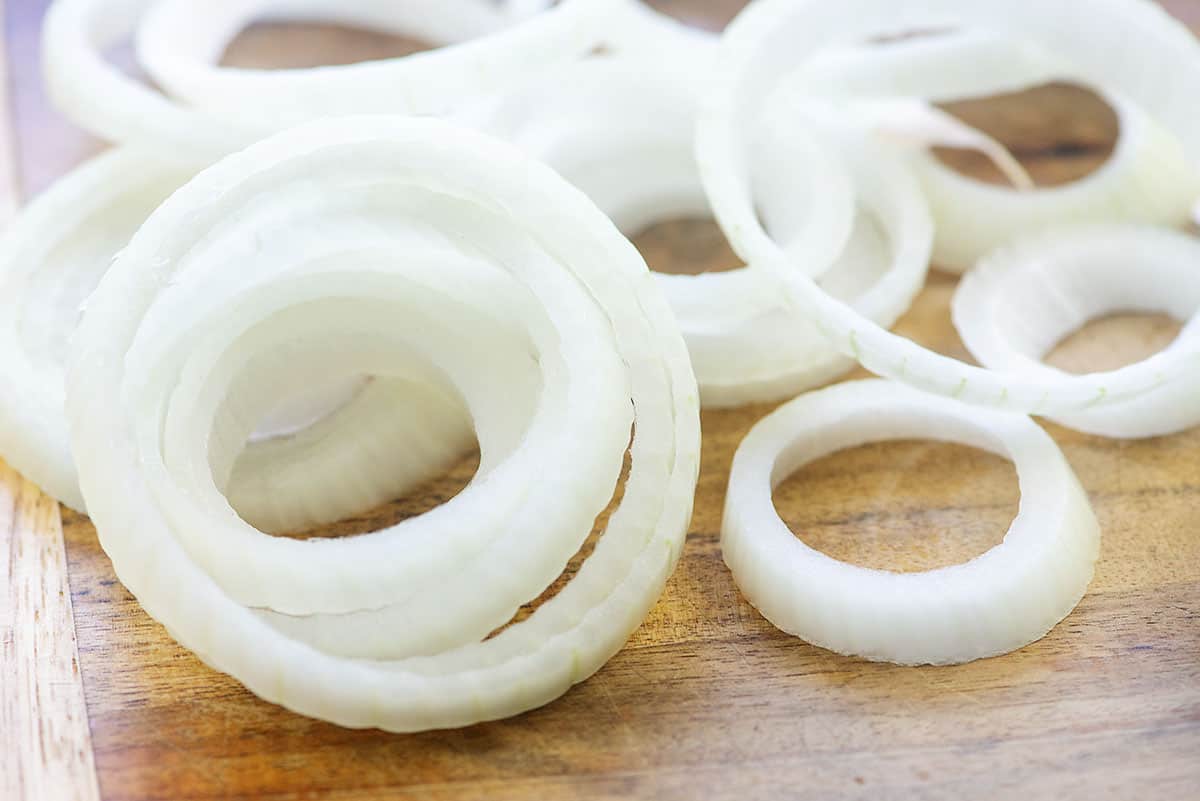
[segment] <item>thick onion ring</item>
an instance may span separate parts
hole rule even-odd
[[[722,528],[723,555],[745,597],[774,625],[811,643],[840,653],[902,664],[951,664],[1006,653],[1041,638],[1076,606],[1091,579],[1099,547],[1099,528],[1084,492],[1054,441],[1028,417],[974,407],[918,392],[893,382],[871,380],[846,383],[798,397],[757,423],[739,447],[733,462]],[[773,506],[772,490],[799,467],[828,453],[870,442],[917,438],[963,443],[1013,460],[1022,492],[1020,511],[1000,544],[966,563],[919,573],[899,573],[863,568],[835,560],[807,546],[790,531]]]
[[[1200,121],[1180,98],[1200,96],[1200,46],[1188,30],[1156,6],[1128,0],[1104,0],[1091,6],[1085,19],[1079,19],[1069,2],[1046,3],[1021,0],[1000,7],[981,1],[930,0],[918,8],[872,0],[855,0],[827,5],[813,0],[761,0],[747,8],[726,31],[713,83],[698,129],[697,155],[716,216],[738,254],[757,269],[771,269],[782,278],[790,300],[811,314],[838,349],[855,356],[868,369],[929,391],[974,402],[1046,413],[1060,413],[1138,396],[1166,380],[1170,360],[1177,356],[1189,362],[1200,362],[1200,342],[1192,341],[1184,352],[1165,359],[1160,354],[1130,367],[1071,380],[987,371],[931,352],[870,322],[827,294],[790,265],[784,252],[766,235],[753,212],[746,185],[745,146],[740,127],[753,124],[759,103],[774,90],[774,76],[790,65],[802,65],[811,54],[830,41],[860,40],[923,26],[981,27],[1050,46],[1090,83],[1108,85],[1137,103],[1184,143],[1191,158],[1200,158]],[[1059,22],[1068,17],[1078,23],[1064,28]]]
[[[180,190],[145,222],[92,297],[76,342],[67,400],[83,490],[96,527],[122,581],[179,640],[262,696],[304,713],[350,726],[374,726],[399,731],[455,726],[510,715],[547,702],[596,670],[616,651],[653,603],[678,557],[690,514],[698,466],[699,429],[696,390],[684,346],[665,302],[637,253],[590,202],[550,170],[492,141],[434,121],[376,116],[319,122],[286,132],[218,163]],[[336,657],[281,634],[231,598],[193,562],[173,533],[169,513],[149,486],[135,430],[140,411],[125,404],[140,397],[134,386],[123,390],[126,355],[135,341],[165,324],[153,311],[192,287],[220,293],[221,281],[205,270],[187,270],[187,256],[202,241],[219,248],[222,225],[238,225],[237,210],[270,213],[271,203],[301,204],[302,186],[321,185],[311,199],[333,201],[364,181],[372,198],[411,192],[461,210],[473,209],[456,238],[489,220],[504,221],[497,231],[536,246],[611,320],[613,342],[628,372],[636,426],[628,483],[605,532],[575,578],[530,617],[487,640],[425,657],[383,661]],[[496,264],[523,282],[553,279],[554,270],[518,259]],[[485,253],[500,246],[485,239],[476,243]]]

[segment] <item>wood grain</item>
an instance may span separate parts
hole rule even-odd
[[[776,632],[741,598],[720,558],[717,533],[731,455],[743,435],[770,406],[703,414],[704,448],[696,511],[683,558],[661,601],[627,647],[594,677],[551,705],[507,721],[407,737],[347,730],[300,717],[260,701],[177,646],[119,585],[87,519],[65,512],[64,525],[81,660],[102,797],[109,799],[507,799],[546,798],[879,799],[883,798],[1196,799],[1200,793],[1200,431],[1144,442],[1113,442],[1049,426],[1088,490],[1105,534],[1096,579],[1077,610],[1045,639],[1008,656],[950,668],[901,668],[839,657]],[[999,458],[957,446],[903,442],[857,448],[819,460],[780,486],[775,499],[782,515],[808,542],[841,559],[895,569],[919,569],[969,558],[997,541],[1018,502],[1012,468]],[[1074,90],[1053,90],[1017,100],[956,110],[1006,138],[1045,183],[1066,180],[1095,166],[1111,146],[1111,115]],[[13,62],[22,168],[27,187],[59,173],[96,145],[46,112],[33,61]],[[1142,317],[1100,321],[1063,343],[1051,360],[1077,370],[1144,356],[1173,334],[1172,324]],[[234,59],[266,61],[303,50],[304,63],[342,60],[358,41],[346,33],[274,28],[236,45]],[[638,239],[652,263],[678,271],[695,260],[711,269],[729,262],[721,243],[696,222],[664,226]],[[943,353],[965,356],[947,314],[954,280],[936,273],[898,330]],[[427,508],[455,491],[474,469],[468,461],[422,492],[340,526],[338,532],[369,529]],[[716,27],[741,3],[675,0],[674,10]],[[32,37],[41,5],[23,4],[15,30]],[[1171,10],[1196,16],[1196,2],[1179,0]],[[372,54],[393,46],[372,38]],[[12,46],[32,55],[31,39]]]
[[[91,801],[99,796],[78,653],[63,534],[58,505],[0,460],[0,649],[0,799],[43,799],[47,801]],[[6,46],[0,39],[0,226],[7,226],[19,202],[14,155],[14,129],[9,114]],[[0,21],[3,17],[4,3],[0,0]]]

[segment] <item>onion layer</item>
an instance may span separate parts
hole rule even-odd
[[[1067,1],[1049,3],[1022,0],[1000,6],[981,1],[931,0],[917,7],[871,0],[826,4],[813,0],[759,0],[742,13],[724,34],[719,61],[698,129],[697,155],[715,215],[737,253],[756,269],[771,269],[784,283],[789,300],[812,317],[841,352],[854,355],[868,369],[938,394],[955,396],[968,401],[1043,413],[1061,413],[1135,397],[1162,383],[1166,361],[1160,354],[1131,367],[1074,380],[987,371],[931,352],[876,325],[826,293],[792,266],[785,252],[768,238],[756,217],[747,182],[747,132],[752,132],[781,74],[798,67],[828,41],[853,41],[927,26],[982,27],[1048,47],[1070,62],[1072,71],[1090,83],[1109,86],[1143,108],[1190,149],[1189,158],[1200,158],[1200,124],[1178,99],[1200,94],[1200,46],[1188,30],[1151,4],[1107,0],[1093,5],[1085,19],[1065,30],[1058,20],[1077,16]],[[1190,358],[1200,358],[1200,342],[1187,345]]]
[[[684,346],[665,301],[636,252],[593,205],[552,171],[486,138],[435,121],[374,116],[313,123],[267,140],[202,172],[149,217],[91,297],[69,374],[68,407],[83,492],[100,537],[122,581],[181,642],[267,699],[341,724],[404,731],[453,726],[509,715],[547,702],[596,670],[617,650],[656,599],[681,550],[697,476],[699,437],[697,393]],[[266,542],[260,533],[240,528],[203,485],[214,484],[246,424],[221,401],[286,341],[313,342],[310,367],[332,365],[334,352],[354,355],[354,373],[404,348],[419,356],[470,404],[495,371],[523,362],[541,376],[533,413],[493,392],[488,405],[498,417],[476,422],[487,461],[486,431],[513,437],[471,487],[436,511],[373,534],[335,542]],[[547,587],[582,541],[616,480],[632,417],[636,427],[626,488],[593,552],[567,586],[526,619],[487,639],[482,625],[504,620]],[[374,658],[388,643],[349,644],[324,642],[340,614],[343,621],[391,619],[426,634],[397,648],[405,658]],[[237,544],[238,560],[215,559],[209,535]],[[440,317],[461,343],[419,335]],[[281,569],[254,577],[235,564],[245,558],[267,573],[275,557]],[[317,616],[294,631],[278,614]],[[491,307],[513,310],[513,317],[487,315]],[[485,295],[497,300],[483,308],[471,299]],[[396,258],[421,246],[421,259]],[[386,328],[393,337],[368,346]]]
[[[1200,424],[1200,363],[1186,355],[1187,342],[1200,336],[1200,241],[1175,231],[1138,226],[1079,226],[1031,236],[998,251],[965,276],[953,299],[953,319],[966,347],[981,364],[996,369],[1071,379],[1068,375],[1040,361],[1057,342],[1093,318],[1117,312],[1164,312],[1189,323],[1162,355],[1171,365],[1162,385],[1132,400],[1051,418],[1071,428],[1111,437],[1134,438],[1173,433]]]
[[[75,123],[110,142],[135,143],[165,159],[205,163],[301,121],[336,113],[390,113],[445,114],[488,92],[533,75],[552,63],[580,58],[600,42],[594,17],[603,10],[603,0],[569,0],[542,14],[523,19],[525,12],[506,14],[482,0],[460,0],[419,10],[388,3],[333,3],[326,0],[241,0],[210,4],[200,16],[192,3],[155,3],[150,0],[56,0],[47,15],[43,32],[44,71],[50,96],[61,111]],[[490,31],[486,36],[405,57],[317,69],[260,71],[212,68],[228,40],[257,13],[274,11],[306,18],[325,18],[430,35],[440,41],[453,42]],[[138,42],[146,67],[176,95],[200,103],[184,106],[122,74],[104,58],[105,51],[134,35],[142,21],[146,24]]]
[[[1185,222],[1192,203],[1200,196],[1200,174],[1185,156],[1179,143],[1123,96],[1094,86],[1118,117],[1120,136],[1109,160],[1088,177],[1064,185],[1023,191],[987,184],[959,174],[924,149],[914,153],[914,165],[929,200],[938,227],[933,259],[940,268],[961,273],[998,247],[1025,233],[1070,223],[1095,222],[1139,222],[1177,226]],[[1022,91],[1055,81],[1076,80],[1070,65],[1019,40],[969,30],[821,51],[780,90],[796,96],[793,101],[778,99],[776,103],[794,105],[813,92],[853,97],[899,96],[941,103]],[[967,142],[961,145],[987,151],[989,147]],[[888,130],[886,116],[878,127]]]
[[[710,214],[691,149],[699,85],[690,77],[656,75],[645,60],[619,57],[584,61],[539,79],[474,111],[470,121],[516,144],[549,164],[582,190],[629,235],[674,216]],[[876,321],[888,326],[905,311],[924,280],[932,232],[919,188],[899,159],[858,136],[840,136],[841,148],[832,147],[812,130],[791,126],[764,130],[758,144],[761,156],[754,183],[757,206],[772,234],[782,242],[799,268],[822,274],[820,282]],[[697,275],[657,275],[679,320],[706,406],[727,406],[789,397],[847,371],[854,363],[832,349],[809,321],[781,306],[775,281],[767,272],[742,269]]]
[[[774,625],[809,642],[840,653],[902,664],[951,664],[1006,653],[1041,638],[1074,608],[1090,583],[1099,546],[1099,529],[1086,495],[1053,440],[1028,417],[972,407],[951,400],[926,395],[892,382],[870,380],[842,384],[802,396],[760,421],[741,444],[734,458],[722,527],[723,555],[745,597]],[[870,442],[916,438],[956,442],[990,451],[1014,461],[1022,494],[1020,509],[1001,544],[964,564],[918,573],[897,573],[868,569],[837,561],[807,546],[788,529],[772,505],[772,490],[799,467],[831,452]]]
[[[0,454],[14,467],[49,494],[77,511],[85,510],[67,434],[64,380],[68,345],[90,293],[137,228],[162,200],[190,178],[197,170],[164,163],[135,148],[120,148],[99,156],[60,180],[27,208],[5,234],[0,250],[0,290],[21,311],[5,318],[0,333]],[[405,377],[378,380],[342,405],[346,390],[359,387],[359,376],[332,387],[327,376],[317,375],[305,383],[304,390],[321,389],[328,397],[310,397],[307,412],[321,424],[290,436],[261,439],[242,450],[248,430],[236,444],[240,452],[223,485],[239,515],[271,531],[303,528],[361,512],[403,493],[459,459],[471,448],[470,424],[459,401]],[[276,400],[279,386],[250,381],[231,400],[243,410],[266,390],[268,401]],[[268,409],[258,407],[249,420],[253,430]],[[346,491],[348,476],[358,477],[353,492]]]

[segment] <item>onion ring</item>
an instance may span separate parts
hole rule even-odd
[[[1066,185],[1021,191],[987,184],[957,173],[924,149],[914,154],[914,167],[921,180],[938,225],[933,260],[943,269],[961,273],[998,247],[1029,231],[1082,222],[1134,222],[1178,226],[1187,221],[1189,209],[1200,193],[1200,174],[1184,155],[1180,145],[1133,104],[1098,87],[1099,94],[1118,116],[1120,135],[1110,159],[1092,174]],[[935,104],[999,94],[1020,92],[1055,81],[1074,80],[1069,66],[1021,42],[975,31],[953,31],[945,34],[823,50],[796,75],[798,85],[789,92],[916,96]]]
[[[483,129],[515,143],[555,169],[591,197],[628,236],[674,215],[710,213],[690,147],[695,120],[697,85],[691,78],[655,75],[646,62],[628,56],[581,61],[489,103],[472,118]],[[888,325],[904,312],[924,281],[931,230],[918,187],[897,160],[866,145],[843,144],[844,155],[812,140],[810,131],[790,129],[766,132],[760,142],[763,163],[756,182],[759,212],[775,236],[782,239],[798,264],[830,270],[820,280],[874,319]],[[728,406],[787,398],[848,371],[854,363],[832,350],[818,330],[780,306],[773,281],[765,273],[742,269],[698,275],[656,274],[681,324],[705,406]],[[856,223],[853,180],[861,189]],[[853,223],[855,236],[846,250]]]
[[[158,204],[193,175],[197,169],[162,163],[133,148],[119,148],[97,157],[65,177],[34,201],[6,232],[0,250],[0,289],[21,311],[6,318],[0,334],[0,451],[11,465],[52,496],[77,511],[85,511],[68,439],[64,387],[67,346],[89,294],[131,235]],[[470,427],[463,410],[441,394],[403,379],[377,382],[356,395],[343,410],[337,395],[308,410],[323,423],[298,435],[255,442],[242,452],[224,487],[239,514],[262,528],[277,531],[306,527],[360,512],[399,495],[445,468],[471,447]],[[249,404],[257,388],[251,383],[235,399],[238,404]],[[353,463],[373,450],[370,468]],[[330,386],[318,377],[307,386]],[[350,481],[355,481],[354,493],[344,491]],[[347,440],[358,447],[348,453]]]
[[[205,70],[222,94],[229,85],[238,90],[213,108],[182,105],[123,74],[102,55],[109,48],[131,37],[151,11],[156,24],[140,37],[155,73],[165,71],[168,79],[192,73],[186,58],[209,46],[219,48],[207,56],[218,58],[221,31],[196,25],[230,23],[235,34],[241,10],[252,14],[263,5],[227,1],[210,7],[197,19],[194,4],[161,4],[146,0],[57,0],[47,14],[43,31],[43,66],[49,95],[60,110],[75,123],[107,141],[136,144],[163,159],[206,163],[301,121],[336,112],[447,113],[486,92],[533,75],[557,59],[570,60],[587,52],[600,41],[591,21],[603,6],[602,0],[568,0],[556,8],[482,38],[402,58],[307,70]],[[282,10],[407,30],[423,21],[393,18],[394,7],[387,4],[353,4],[353,8],[315,0],[290,0]],[[457,32],[457,39],[476,33],[491,20],[506,26],[514,17],[481,9],[469,18],[442,14],[425,15],[439,20],[441,33]],[[181,29],[183,40],[169,43],[166,55],[156,49],[159,26],[168,33]],[[454,8],[487,5],[480,0],[456,0]],[[218,42],[199,39],[202,32],[217,36]],[[537,52],[536,60],[524,54]]]
[[[1187,329],[1200,328],[1200,241],[1171,230],[1129,225],[1073,227],[1030,236],[996,252],[964,277],[954,295],[952,310],[955,325],[966,347],[981,364],[998,369],[1055,375],[1061,372],[1040,360],[1058,341],[1091,319],[1119,311],[1165,312],[1188,322]],[[1070,428],[1111,437],[1129,438],[1158,436],[1184,430],[1200,423],[1200,370],[1192,370],[1133,400],[1051,418]],[[1169,349],[1195,334],[1186,330]]]
[[[1028,417],[971,406],[925,394],[888,381],[867,380],[841,384],[796,398],[759,422],[740,445],[733,462],[722,527],[723,555],[745,597],[774,625],[813,644],[841,653],[901,664],[953,664],[1010,652],[1042,637],[1077,605],[1091,579],[1099,547],[1099,528],[1086,495],[1054,441]],[[941,569],[905,574],[864,568],[837,561],[805,545],[788,528],[772,505],[772,489],[802,465],[829,453],[872,441],[919,438],[962,443],[1012,459],[1022,491],[1020,510],[1001,543],[969,562]]]
[[[697,393],[684,345],[665,302],[635,250],[585,197],[548,169],[489,139],[440,122],[378,115],[316,122],[272,137],[209,168],[171,197],[143,225],[92,296],[77,338],[68,385],[68,411],[84,497],[120,579],[178,640],[267,700],[344,725],[406,731],[455,726],[510,715],[546,703],[599,668],[621,645],[657,598],[681,551],[698,471],[699,426]],[[238,372],[238,352],[253,356],[258,320],[264,336],[338,330],[358,343],[407,296],[418,306],[440,280],[471,297],[461,270],[486,281],[479,291],[508,287],[540,305],[550,329],[531,319],[528,334],[541,351],[544,388],[530,427],[486,479],[434,512],[407,522],[398,565],[357,564],[354,578],[330,569],[319,603],[332,611],[348,599],[442,604],[427,626],[453,647],[425,656],[386,661],[338,656],[280,632],[236,595],[291,596],[292,586],[228,588],[197,563],[197,542],[226,523],[217,509],[180,504],[179,490],[195,481],[187,466],[208,460],[193,449],[211,411]],[[594,550],[572,581],[528,618],[481,642],[465,636],[473,624],[535,597],[565,539],[578,544],[588,531],[547,541],[533,530],[578,517],[581,494],[593,497],[609,466],[574,475],[575,452],[623,452],[625,442],[588,444],[595,432],[627,431],[631,414],[636,426],[626,490]],[[414,236],[466,259],[420,268],[424,260],[345,258],[364,230],[372,228],[406,252]],[[387,531],[334,543],[302,543],[335,560],[341,551],[378,548]],[[503,479],[520,455],[537,455],[537,482],[520,487]],[[579,406],[594,414],[586,426],[571,431],[571,454],[555,453],[568,439],[559,428]],[[583,347],[595,379],[584,389],[566,373]],[[407,588],[363,586],[359,581],[371,572],[384,579],[414,578]],[[447,300],[423,306],[452,325],[463,315]],[[465,531],[455,509],[508,519],[495,529],[471,514]],[[500,501],[500,509],[475,509],[470,497]],[[327,259],[309,252],[313,242],[325,242]],[[320,315],[305,314],[308,300],[322,305]],[[290,248],[284,230],[301,240]],[[226,323],[242,320],[240,335]]]
[[[504,6],[484,0],[445,0],[434,5],[418,0],[400,3],[383,1],[346,3],[333,0],[222,0],[208,5],[203,15],[196,15],[193,0],[162,0],[148,8],[137,29],[136,48],[141,67],[168,93],[200,108],[279,115],[295,122],[331,114],[368,113],[447,114],[465,100],[499,90],[520,77],[532,75],[554,64],[584,57],[598,42],[588,23],[604,4],[593,0],[564,0],[556,7],[512,25]],[[246,25],[267,14],[277,17],[346,22],[419,36],[446,46],[401,57],[344,65],[282,70],[243,69],[217,66],[221,53]]]
[[[746,184],[744,125],[753,125],[761,102],[775,87],[774,77],[791,65],[799,65],[829,41],[859,40],[922,26],[984,27],[1003,34],[1054,47],[1089,84],[1110,85],[1140,106],[1188,147],[1189,159],[1200,157],[1200,124],[1178,99],[1200,95],[1200,46],[1189,31],[1160,9],[1144,3],[1104,0],[1090,8],[1086,19],[1067,30],[1056,22],[1071,15],[1068,3],[1014,2],[999,8],[989,3],[930,0],[919,8],[871,0],[852,0],[834,5],[808,0],[761,0],[747,8],[728,28],[697,132],[697,155],[715,214],[736,252],[756,269],[770,269],[781,277],[789,300],[810,315],[841,352],[853,355],[868,369],[929,391],[973,402],[1049,414],[1062,413],[1135,397],[1159,385],[1177,369],[1193,369],[1200,361],[1200,340],[1192,337],[1180,348],[1119,370],[1071,378],[993,372],[935,354],[874,324],[827,294],[794,267],[756,220]],[[1136,71],[1122,68],[1136,62]]]

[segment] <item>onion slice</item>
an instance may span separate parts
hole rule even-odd
[[[1130,367],[1071,380],[985,370],[934,353],[889,332],[828,295],[793,266],[784,251],[767,236],[755,215],[747,181],[748,137],[781,75],[801,66],[827,41],[856,41],[927,26],[980,27],[1054,49],[1089,83],[1108,85],[1139,105],[1189,148],[1189,159],[1200,157],[1200,123],[1177,99],[1200,94],[1200,46],[1187,29],[1151,4],[1107,0],[1093,5],[1084,21],[1068,30],[1053,22],[1070,13],[1070,3],[1022,0],[999,7],[983,1],[930,0],[919,7],[869,0],[825,4],[812,0],[761,0],[747,8],[725,32],[719,60],[697,131],[697,155],[715,215],[737,253],[756,269],[769,269],[781,278],[789,300],[813,318],[840,351],[853,355],[868,369],[932,392],[978,403],[1050,414],[1067,412],[1135,397],[1161,384],[1168,361],[1159,354]],[[1189,341],[1186,356],[1200,359],[1200,343]]]
[[[334,0],[222,0],[198,15],[193,0],[162,0],[148,8],[139,25],[135,41],[139,61],[148,74],[171,95],[200,108],[278,115],[296,122],[330,114],[377,113],[446,114],[468,99],[502,89],[516,79],[532,75],[552,65],[581,58],[598,44],[591,22],[605,4],[596,0],[563,0],[556,7],[513,23],[503,4],[482,0],[442,0],[435,4],[414,0],[345,3]],[[245,26],[265,15],[355,24],[425,38],[443,47],[404,56],[344,65],[272,70],[220,67],[217,63],[225,48]]]
[[[537,80],[474,111],[470,122],[517,144],[551,166],[591,197],[628,236],[675,216],[711,214],[691,151],[699,85],[690,77],[656,74],[647,61],[627,56],[587,60]],[[899,158],[860,137],[844,137],[840,149],[829,146],[814,129],[790,126],[764,131],[759,141],[762,162],[754,185],[759,213],[802,269],[823,273],[821,282],[882,324],[890,324],[905,311],[924,280],[932,231],[919,188]],[[852,361],[834,351],[811,323],[781,306],[774,280],[766,273],[743,268],[697,275],[656,275],[679,319],[706,406],[727,406],[782,399],[831,379],[853,367]]]
[[[1077,605],[1091,579],[1099,546],[1099,528],[1084,492],[1054,441],[1026,416],[978,408],[921,393],[888,381],[868,380],[842,384],[799,397],[757,423],[739,447],[733,462],[722,527],[723,555],[745,597],[774,625],[811,643],[840,653],[901,664],[954,664],[1010,652],[1042,637]],[[1022,493],[1020,508],[1002,543],[964,564],[918,573],[899,573],[863,568],[835,560],[807,546],[787,528],[772,505],[772,490],[798,468],[828,453],[870,442],[917,438],[961,443],[1009,458],[1015,464]]]
[[[1185,157],[1179,142],[1122,95],[1093,86],[1118,117],[1119,137],[1109,160],[1090,175],[1064,185],[1028,190],[1018,179],[1011,182],[1020,190],[988,184],[957,173],[924,149],[914,153],[914,168],[921,180],[937,222],[934,261],[940,268],[960,273],[1019,235],[1065,224],[1091,222],[1132,222],[1176,226],[1186,222],[1190,206],[1200,194],[1200,172]],[[933,35],[823,50],[781,86],[775,106],[808,105],[812,93],[835,96],[853,107],[855,98],[893,97],[893,102],[914,104],[951,102],[1025,90],[1056,81],[1088,82],[1074,75],[1069,64],[1020,40],[974,30],[959,30]],[[916,128],[917,141],[981,150],[1011,179],[1016,178],[1010,156],[998,144],[966,127],[956,141],[943,126],[929,132]],[[887,132],[908,119],[903,104],[893,116],[876,107],[876,126]]]
[[[5,317],[0,333],[0,454],[14,467],[49,494],[75,510],[85,511],[68,439],[65,409],[65,362],[70,341],[90,293],[137,228],[157,205],[195,174],[196,169],[165,163],[136,148],[118,148],[95,158],[63,178],[22,212],[0,243],[0,289],[19,312]],[[471,427],[461,404],[409,379],[379,380],[343,405],[347,390],[358,390],[361,377],[332,385],[326,376],[314,376],[304,389],[318,389],[327,396],[311,398],[307,413],[321,424],[288,436],[264,437],[244,448],[246,436],[236,443],[241,454],[223,486],[239,515],[272,532],[297,529],[359,513],[403,493],[460,459],[471,448]],[[272,401],[279,387],[249,381],[232,401],[243,408],[265,389]],[[353,477],[357,482],[353,493],[342,491]],[[262,413],[249,421],[257,427]]]
[[[981,364],[998,369],[1062,377],[1064,373],[1040,361],[1058,341],[1090,320],[1117,312],[1164,312],[1189,323],[1163,354],[1175,362],[1162,385],[1130,401],[1051,418],[1071,428],[1111,437],[1130,438],[1166,435],[1200,424],[1200,364],[1186,355],[1184,344],[1200,335],[1200,241],[1168,229],[1128,225],[1124,226],[1079,226],[1033,235],[996,252],[964,277],[955,293],[952,308],[955,326],[968,350]]]
[[[585,197],[549,169],[490,139],[437,121],[378,116],[319,121],[281,134],[217,163],[179,190],[146,221],[93,294],[77,338],[68,385],[68,410],[82,488],[101,540],[121,580],[177,639],[266,699],[343,725],[405,731],[456,726],[506,716],[546,703],[602,666],[652,606],[679,556],[690,515],[698,467],[699,429],[697,392],[684,345],[665,301],[635,250]],[[533,358],[545,381],[532,420],[483,481],[439,509],[403,524],[415,536],[386,547],[387,530],[333,543],[297,543],[342,563],[317,583],[303,572],[245,585],[226,572],[211,573],[202,540],[230,523],[227,514],[182,490],[197,485],[208,456],[197,451],[238,374],[287,335],[350,337],[357,355],[386,319],[411,348],[424,347],[435,366],[452,369],[454,348],[405,334],[403,311],[463,324],[484,310],[451,302],[475,284],[529,299],[515,310],[538,309],[520,338],[500,340],[509,358]],[[282,632],[248,604],[256,592],[278,612],[274,599],[324,604],[323,614],[368,614],[379,599],[398,608],[438,610],[420,621],[440,648],[398,660],[347,657]],[[529,617],[484,640],[474,626],[540,594],[553,561],[585,535],[553,525],[577,519],[604,482],[617,480],[605,453],[623,453],[625,441],[607,439],[636,425],[625,492],[594,549],[574,578]],[[447,255],[442,264],[394,257],[420,242]],[[341,555],[389,547],[396,559],[386,565]],[[376,232],[371,254],[350,253],[366,231]],[[587,354],[590,384],[580,384],[574,357]],[[577,408],[591,415],[587,425],[562,430]],[[499,412],[511,408],[502,394],[490,399]],[[468,380],[468,359],[449,384]],[[314,600],[296,587],[323,590]],[[300,567],[305,555],[284,555]],[[473,363],[487,367],[486,350]]]
[[[10,464],[47,493],[78,511],[84,509],[66,432],[64,376],[68,345],[85,301],[117,253],[149,213],[196,170],[162,165],[140,151],[122,148],[105,153],[68,174],[30,204],[5,233],[0,248],[0,292],[16,311],[0,320],[0,452]]]
[[[557,61],[578,59],[601,41],[593,19],[603,8],[603,0],[568,0],[559,7],[510,25],[514,18],[480,0],[460,0],[400,17],[392,3],[226,2],[211,5],[198,17],[193,3],[157,3],[150,0],[57,0],[48,11],[43,30],[43,67],[49,95],[61,112],[81,127],[111,142],[134,143],[166,160],[205,163],[304,120],[336,113],[448,113],[488,92],[529,77]],[[248,71],[212,67],[226,41],[257,12],[274,9],[308,18],[325,18],[439,34],[446,42],[465,38],[498,25],[491,34],[436,50],[401,58],[306,70]],[[107,50],[133,37],[145,21],[139,40],[147,66],[177,96],[205,102],[191,105],[178,102],[123,74],[103,56]],[[468,15],[456,12],[469,7],[476,10]]]

